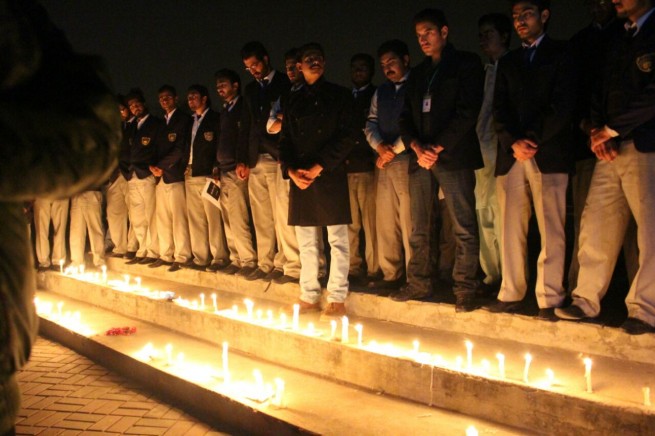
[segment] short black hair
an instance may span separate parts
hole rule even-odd
[[[428,8],[419,12],[414,16],[413,21],[414,26],[420,23],[426,22],[430,22],[435,25],[440,31],[442,27],[448,26],[448,23],[445,14],[441,9],[432,8]]]
[[[250,41],[243,46],[241,50],[241,55],[242,61],[249,58],[255,56],[258,60],[263,61],[265,57],[269,57],[268,53],[264,46],[261,42],[257,41]]]
[[[505,38],[503,43],[506,47],[510,47],[511,37],[513,30],[512,23],[510,19],[507,15],[500,13],[491,13],[483,15],[479,18],[478,23],[478,27],[488,24],[492,25],[497,32],[503,37]]]
[[[318,51],[324,58],[325,54],[323,48],[319,43],[315,42],[311,42],[303,45],[299,48],[299,52],[300,58],[304,57],[307,52],[312,51]]]
[[[160,94],[167,91],[173,95],[175,97],[177,96],[177,92],[175,87],[171,85],[167,84],[163,84],[158,90],[158,94]]]
[[[228,80],[231,84],[237,83],[240,91],[241,86],[241,82],[240,77],[234,70],[224,68],[219,70],[215,72],[214,77],[216,81],[221,80]]]
[[[509,0],[510,2],[510,6],[513,8],[516,4],[524,2],[529,3],[537,7],[540,13],[541,12],[545,10],[550,10],[550,0]]]
[[[116,97],[117,102],[121,105],[125,107],[128,107],[125,95],[121,94],[117,94]]]
[[[129,101],[134,100],[138,100],[142,103],[145,103],[145,98],[143,94],[143,92],[140,88],[136,87],[137,88],[132,88],[125,97],[125,101],[129,103]]]
[[[207,107],[211,107],[211,100],[209,94],[208,88],[206,86],[199,84],[193,84],[188,87],[187,93],[196,92],[202,97],[207,97]]]
[[[288,60],[293,60],[297,62],[300,60],[300,52],[298,48],[294,47],[292,48],[291,48],[285,52],[284,57],[285,62]]]
[[[405,42],[398,39],[394,39],[383,42],[379,47],[377,51],[377,56],[379,58],[388,53],[393,53],[400,58],[402,58],[405,56],[409,56],[409,50],[407,45]]]
[[[351,57],[350,62],[351,66],[354,62],[359,61],[363,61],[368,67],[369,69],[373,74],[374,70],[374,62],[375,62],[372,56],[366,53],[356,53]]]

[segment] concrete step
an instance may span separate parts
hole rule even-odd
[[[346,303],[349,315],[370,318],[442,331],[488,337],[501,340],[519,341],[524,344],[557,348],[574,352],[609,357],[632,362],[655,363],[655,335],[630,336],[617,328],[587,323],[538,321],[532,317],[512,314],[493,314],[481,309],[470,313],[455,313],[453,305],[418,301],[399,303],[388,298],[362,292],[351,292]],[[248,281],[236,276],[185,269],[172,273],[163,268],[155,269],[140,265],[126,265],[123,259],[110,258],[108,264],[111,271],[121,274],[162,279],[173,282],[175,288],[191,285],[216,290],[226,290],[251,298],[261,299],[284,304],[294,304],[300,295],[298,284],[278,285],[261,281]]]
[[[332,435],[436,434],[453,435],[475,434],[516,435],[524,433],[519,430],[449,411],[423,405],[338,383],[266,361],[234,349],[233,344],[229,343],[228,360],[229,384],[224,381],[222,345],[215,343],[230,336],[217,331],[213,341],[208,342],[137,319],[131,318],[51,291],[38,291],[37,296],[40,313],[40,330],[43,335],[61,343],[119,373],[135,380],[158,395],[220,430],[230,434],[269,435],[319,434]],[[135,327],[135,333],[128,335],[105,335],[113,327]],[[277,396],[278,379],[284,382],[284,391]],[[261,374],[262,383],[257,382],[255,371]],[[312,355],[305,358],[306,365],[311,365]],[[170,361],[165,347],[171,344]],[[85,300],[92,301],[96,296],[90,293]],[[59,285],[71,285],[65,281],[57,281]]]
[[[320,320],[317,314],[301,315],[295,328],[290,315],[284,323],[278,313],[283,304],[251,297],[253,308],[250,316],[244,306],[243,295],[164,280],[146,279],[126,292],[123,278],[110,275],[108,284],[120,290],[113,289],[101,279],[94,283],[48,272],[43,279],[43,286],[78,300],[89,301],[98,306],[210,342],[218,348],[222,341],[228,341],[231,347],[247,355],[352,386],[454,411],[537,432],[579,434],[593,431],[599,434],[614,434],[620,430],[647,434],[655,432],[655,413],[644,404],[642,389],[655,380],[655,366],[642,363],[519,342],[522,336],[512,340],[426,328],[355,316],[349,318],[348,341],[342,341],[341,324],[333,332],[331,324]],[[593,393],[586,392],[584,357],[593,358]],[[152,289],[173,291],[180,299],[175,303],[153,298]],[[532,355],[527,384],[524,379],[526,351]],[[358,323],[363,326],[361,345],[353,327]],[[496,353],[504,355],[504,378]],[[470,325],[476,324],[475,313],[467,314]],[[205,307],[200,302],[200,292],[205,294]],[[212,292],[216,294],[216,309],[211,298]],[[554,375],[546,376],[549,369]]]

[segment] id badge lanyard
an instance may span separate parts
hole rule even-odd
[[[432,92],[431,90],[433,82],[439,71],[439,66],[437,66],[428,83],[426,93],[423,98],[422,107],[422,113],[430,113],[431,109],[432,97]]]

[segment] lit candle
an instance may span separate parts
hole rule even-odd
[[[212,293],[211,296],[213,304],[214,311],[215,313],[218,312],[217,303],[217,297],[216,293]]]
[[[644,387],[642,388],[643,396],[643,402],[644,406],[649,407],[651,407],[650,388],[648,387]]]
[[[200,293],[199,298],[200,296],[200,310],[205,310],[205,295],[204,293]]]
[[[102,265],[101,267],[102,275],[102,281],[105,283],[107,283],[107,267],[106,265]]]
[[[478,436],[479,434],[477,429],[472,425],[468,427],[466,431],[466,436]]]
[[[464,342],[467,350],[467,369],[471,370],[472,368],[472,353],[473,345],[471,341],[468,340]]]
[[[64,259],[60,259],[59,263],[60,269],[60,273],[63,274],[64,272],[63,266],[64,264]]]
[[[80,275],[83,275],[85,271],[85,265],[80,265],[79,267],[79,271]]]
[[[284,394],[285,384],[283,380],[279,378],[275,378],[274,380],[275,386],[275,393],[273,401],[273,404],[281,407],[283,404],[283,400]]]
[[[62,311],[64,304],[65,303],[61,301],[57,303],[58,314],[59,318],[62,318]]]
[[[481,362],[482,372],[486,377],[488,375],[490,370],[490,365],[491,367],[489,360],[485,359],[484,358]]]
[[[342,343],[347,343],[349,340],[348,330],[349,326],[349,321],[347,316],[343,316],[342,319],[342,330],[341,339]]]
[[[150,343],[150,342],[146,344],[143,350],[143,354],[148,358],[146,359],[152,360],[153,358],[154,347],[152,343]]]
[[[592,393],[591,370],[592,364],[592,360],[589,358],[585,358],[584,361],[585,367],[585,371],[586,389],[587,393]]]
[[[357,332],[358,336],[358,347],[362,347],[362,338],[363,328],[362,324],[357,323],[354,327]]]
[[[247,315],[248,319],[252,320],[253,316],[253,313],[254,303],[252,300],[248,299],[244,299],[244,304],[246,307]]]
[[[125,285],[127,287],[129,286],[130,282],[130,276],[129,274],[126,274],[122,277],[124,277]]]
[[[177,356],[177,362],[178,366],[181,366],[184,362],[184,357],[185,357],[183,352],[179,352]]]
[[[253,372],[253,376],[255,380],[256,390],[257,388],[257,395],[259,399],[263,399],[265,395],[264,390],[264,386],[263,377],[261,371],[258,369],[254,369]]]
[[[257,320],[261,322],[263,315],[263,311],[260,309],[259,308],[256,312],[256,316]]]
[[[292,330],[298,330],[299,324],[299,315],[300,305],[298,304],[294,304],[293,307]]]
[[[273,315],[273,311],[269,309],[268,311],[267,309],[267,315],[268,323],[271,324],[273,323],[274,319]]]
[[[502,353],[498,353],[497,352],[496,357],[498,361],[498,365],[500,378],[504,380],[505,378],[505,357]]]
[[[529,381],[529,370],[532,359],[532,357],[530,353],[526,353],[525,358],[525,363],[523,375],[523,381],[527,384]]]
[[[165,347],[165,349],[167,357],[167,363],[170,367],[172,364],[172,351],[173,347],[172,344],[167,344]]]
[[[315,328],[314,323],[310,322],[308,324],[308,330],[307,330],[309,335],[312,336],[313,336],[315,332]]]
[[[286,328],[286,326],[287,318],[285,313],[282,313],[280,316],[280,321],[282,328]]]
[[[225,384],[229,383],[230,377],[228,365],[228,342],[224,341],[222,344],[222,358],[223,374]]]
[[[330,321],[331,327],[331,339],[334,339],[336,335],[337,322],[336,320],[332,320]]]
[[[548,368],[549,369],[546,369],[547,382],[547,386],[549,389],[553,385],[555,377],[554,373],[552,369]]]
[[[233,305],[232,308],[233,315],[236,316],[238,315],[238,307],[237,305]]]
[[[455,365],[456,370],[461,371],[463,364],[463,359],[461,356],[457,356],[456,358]]]
[[[413,344],[413,353],[414,355],[418,355],[420,346],[420,342],[418,340],[414,340],[412,344]]]
[[[136,286],[135,284],[135,289],[139,289],[141,288],[141,284],[142,280],[141,277],[137,277],[135,278]]]

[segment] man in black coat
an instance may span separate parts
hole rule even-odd
[[[456,50],[448,41],[448,25],[444,13],[437,9],[426,9],[414,16],[414,25],[420,46],[426,56],[425,60],[412,71],[407,84],[405,109],[400,119],[401,135],[406,147],[412,149],[414,153],[410,166],[410,186],[412,229],[410,244],[412,252],[407,271],[407,284],[390,297],[397,301],[425,298],[431,296],[430,246],[431,208],[438,183],[445,197],[446,209],[452,221],[456,245],[456,257],[452,275],[457,311],[470,311],[476,308],[474,298],[479,285],[479,246],[474,194],[475,180],[474,170],[482,167],[482,158],[475,128],[482,100],[484,73],[479,57],[474,54]]]
[[[494,120],[499,140],[496,168],[498,201],[501,212],[502,283],[498,300],[488,307],[493,312],[513,312],[519,309],[527,291],[527,234],[532,202],[541,234],[541,251],[537,265],[537,276],[535,289],[540,319],[555,320],[554,309],[562,304],[565,295],[563,284],[565,249],[565,235],[566,193],[569,175],[572,170],[572,121],[577,98],[575,69],[565,42],[553,40],[545,33],[550,14],[549,0],[514,0],[512,4],[513,25],[523,45],[501,58],[498,65],[493,107]]]
[[[272,280],[283,275],[286,261],[284,252],[278,240],[280,222],[275,220],[278,162],[278,137],[267,133],[266,126],[271,108],[281,95],[288,92],[291,85],[286,75],[271,68],[268,52],[260,42],[254,41],[245,44],[241,51],[241,56],[246,69],[255,79],[245,87],[244,96],[246,115],[244,129],[248,135],[248,139],[239,150],[237,172],[240,178],[249,180],[248,186],[257,243],[258,269],[244,276],[247,280],[265,279]]]
[[[320,311],[321,286],[318,280],[319,258],[319,235],[322,227],[326,227],[331,251],[331,264],[327,290],[328,304],[323,312],[325,316],[336,317],[345,315],[345,301],[348,290],[349,246],[347,225],[351,219],[348,192],[348,181],[344,161],[353,146],[351,134],[352,112],[352,95],[347,89],[326,81],[323,77],[325,62],[323,49],[319,44],[311,43],[301,47],[301,60],[298,65],[306,83],[304,87],[291,95],[285,108],[280,146],[280,159],[283,172],[291,181],[288,224],[296,226],[296,233],[300,250],[301,267],[300,280],[300,312]]]
[[[191,252],[188,221],[185,207],[180,207],[186,204],[185,196],[184,175],[186,167],[186,161],[185,154],[191,120],[191,116],[177,109],[177,91],[170,85],[163,85],[159,90],[159,101],[162,108],[165,112],[165,138],[159,145],[157,163],[150,168],[154,175],[161,178],[156,189],[156,212],[160,258],[149,266],[155,268],[167,264],[170,272],[179,271],[181,265],[191,261]]]
[[[628,334],[655,333],[655,228],[655,132],[655,15],[655,8],[651,0],[614,0],[618,17],[627,18],[625,36],[615,40],[606,61],[601,90],[593,95],[592,108],[591,148],[599,160],[596,164],[581,223],[579,257],[580,269],[577,288],[572,292],[573,306],[556,311],[557,316],[567,319],[594,318],[600,313],[600,301],[607,291],[631,212],[637,224],[637,237],[639,252],[639,267],[626,299],[628,317],[622,327]]]

